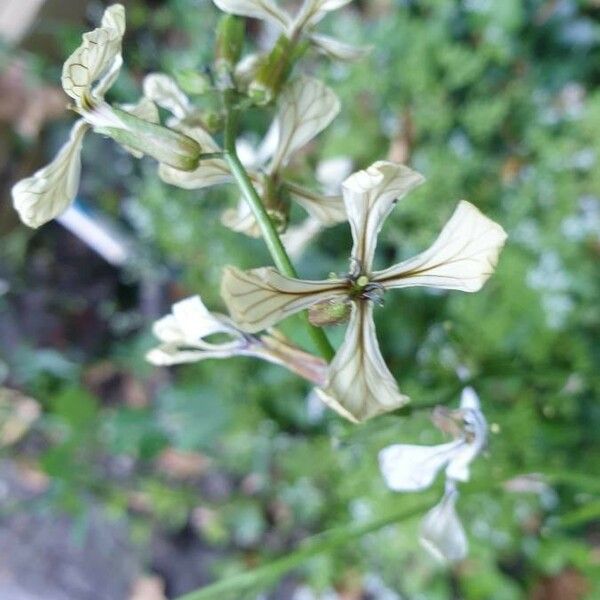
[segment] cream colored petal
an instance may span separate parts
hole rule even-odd
[[[353,174],[343,182],[343,197],[354,240],[352,258],[357,261],[363,272],[369,273],[371,268],[377,242],[377,237],[384,221],[397,201],[403,197],[416,187],[424,182],[423,176],[403,165],[385,161],[377,161],[366,169]]]
[[[226,227],[234,232],[243,234],[253,238],[261,238],[261,230],[252,212],[247,203],[244,199],[240,199],[236,208],[229,208],[222,212],[221,223]]]
[[[347,289],[345,280],[310,281],[294,279],[283,276],[275,269],[270,267],[244,271],[231,267],[226,267],[222,278],[221,295],[236,325],[245,331],[256,332],[267,328],[287,317],[323,300],[345,296]]]
[[[269,333],[261,336],[258,344],[254,344],[250,354],[268,361],[285,367],[291,371],[316,385],[324,385],[328,367],[327,362],[321,358],[308,353],[291,343],[283,334],[275,330],[270,330]]]
[[[288,15],[275,3],[270,0],[212,0],[221,11],[241,16],[254,18],[268,21],[283,29],[288,27],[290,19]]]
[[[413,258],[374,274],[374,279],[386,288],[399,288],[417,286],[424,286],[473,292],[479,291],[493,272],[507,235],[501,226],[484,215],[474,205],[462,200],[436,240],[430,248]]]
[[[383,449],[379,454],[379,466],[389,488],[401,492],[422,490],[428,488],[434,481],[439,471],[447,465],[460,448],[462,444],[462,439],[449,443],[432,446],[426,446],[406,444],[396,444]]]
[[[295,226],[289,227],[281,237],[283,243],[290,258],[294,261],[300,258],[308,246],[323,230],[323,225],[315,218],[309,216],[300,224]]]
[[[133,115],[143,120],[153,123],[159,123],[159,115],[157,107],[153,101],[146,97],[142,97],[137,103],[121,105],[120,108]]]
[[[421,523],[420,532],[420,543],[440,561],[455,562],[465,559],[468,551],[468,541],[464,530],[456,512],[455,506],[458,495],[455,489],[451,488],[445,494],[440,503],[428,512]]]
[[[322,52],[331,58],[349,62],[359,60],[367,56],[372,50],[372,46],[358,46],[342,42],[335,38],[329,36],[313,33],[310,38],[314,45]]]
[[[206,307],[199,296],[194,296],[178,302],[173,305],[172,309],[172,313],[177,322],[180,330],[184,332],[185,340],[191,342],[196,342],[216,333],[226,333],[232,335],[236,335],[237,331],[229,325],[218,315],[210,312]]]
[[[151,73],[144,78],[143,87],[145,96],[162,108],[169,111],[172,115],[178,119],[183,119],[192,112],[193,108],[184,92],[180,89],[174,79],[167,75],[162,73]]]
[[[400,393],[396,382],[386,365],[380,351],[372,315],[373,306],[371,302],[362,301],[353,304],[352,311],[345,337],[330,366],[327,385],[319,393],[320,397],[331,406],[339,405],[357,421],[362,421],[383,413],[399,408],[409,401],[408,397]]]
[[[463,443],[459,450],[451,459],[446,470],[446,476],[450,479],[463,482],[470,479],[470,465],[481,453],[486,446],[487,438],[487,422],[480,408],[479,400],[474,390],[467,386],[462,391],[460,409],[464,430]]]
[[[120,73],[123,63],[123,58],[119,53],[112,62],[108,70],[101,77],[93,88],[92,93],[95,99],[102,100],[107,92],[115,83]]]
[[[74,124],[69,139],[63,146],[53,161],[30,177],[20,181],[12,189],[13,204],[23,222],[30,227],[36,228],[53,219],[65,211],[73,201],[76,195],[79,185],[81,165],[81,152],[83,138],[89,127],[82,119]]]
[[[276,126],[279,133],[278,145],[268,169],[270,173],[276,172],[288,162],[292,154],[313,138],[331,123],[340,110],[339,100],[333,91],[317,79],[306,76],[301,76],[290,83],[280,96],[276,118]]]
[[[200,161],[197,168],[191,171],[185,171],[173,168],[165,164],[160,164],[158,172],[161,179],[166,183],[190,190],[203,188],[226,183],[232,181],[231,173],[225,160],[216,158]],[[222,150],[211,136],[200,127],[186,127],[182,126],[177,129],[199,143],[204,153],[218,152]]]
[[[205,349],[216,349],[220,346],[203,341],[209,336],[218,333],[224,333],[235,337],[239,335],[236,329],[231,326],[226,318],[207,310],[199,296],[194,296],[178,302],[173,305],[171,313],[156,321],[153,326],[153,333],[163,344],[175,346],[187,346]]]
[[[94,92],[97,99],[101,98],[109,86],[115,79],[122,60],[121,53],[123,36],[125,29],[125,12],[123,6],[119,4],[115,4],[106,10],[100,27],[82,36],[82,43],[67,60],[64,64],[62,75],[62,84],[65,91],[80,107],[86,109],[94,83],[101,80]]]
[[[312,27],[325,17],[327,13],[339,9],[347,4],[352,0],[304,0],[302,5],[290,28],[290,32],[295,32],[307,29]]]
[[[146,355],[146,360],[156,366],[173,366],[178,364],[193,363],[209,359],[219,359],[230,358],[239,354],[238,352],[232,349],[227,350],[181,349],[177,346],[161,345],[149,351]]]
[[[108,7],[104,12],[101,23],[101,27],[107,28],[111,28],[117,31],[120,36],[124,37],[126,27],[125,10],[124,5],[116,3]]]
[[[338,195],[332,195],[328,196],[319,194],[295,184],[285,182],[285,187],[288,191],[293,199],[305,209],[308,214],[320,222],[323,226],[332,226],[347,220],[347,215],[346,210],[342,196]]]

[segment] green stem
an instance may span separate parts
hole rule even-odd
[[[248,203],[261,230],[262,236],[276,266],[282,274],[292,278],[298,278],[297,273],[284,247],[273,223],[237,154],[236,147],[236,130],[237,112],[234,106],[235,98],[235,91],[229,90],[224,92],[226,115],[224,138],[225,157],[233,175],[244,197]],[[330,361],[334,354],[334,350],[323,330],[312,325],[305,314],[306,323],[312,339],[319,351],[326,360]]]
[[[299,566],[308,559],[318,554],[343,546],[349,545],[351,541],[389,525],[412,518],[421,514],[433,504],[429,500],[420,502],[410,508],[406,508],[361,524],[355,524],[334,528],[305,540],[298,549],[289,554],[250,571],[238,574],[201,589],[182,596],[176,600],[224,600],[228,598],[241,598],[243,592],[258,586],[265,586],[275,581],[289,571]]]

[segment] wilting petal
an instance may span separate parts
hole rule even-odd
[[[392,490],[402,492],[424,490],[432,484],[440,470],[447,465],[463,442],[460,440],[448,443],[432,446],[401,444],[392,445],[380,451],[379,456],[379,466],[388,486]]]
[[[209,312],[198,295],[181,301],[173,305],[172,313],[160,319],[154,324],[153,331],[162,344],[147,353],[146,360],[158,366],[169,366],[177,364],[195,362],[208,359],[221,359],[236,356],[246,356],[255,357],[285,367],[316,385],[323,385],[327,370],[327,363],[322,359],[306,352],[294,345],[280,332],[273,330],[260,337],[249,335],[236,328],[227,316]],[[216,333],[228,334],[227,341],[216,343],[207,342],[206,338]]]
[[[334,408],[340,406],[358,422],[395,409],[407,403],[410,398],[400,393],[396,382],[386,365],[380,351],[372,315],[373,306],[371,302],[361,301],[353,303],[352,312],[344,340],[330,365],[327,385],[319,392],[320,398]]]
[[[436,240],[430,248],[413,258],[374,274],[373,279],[387,288],[399,288],[415,286],[422,286],[476,292],[481,288],[493,272],[507,235],[501,226],[484,215],[474,205],[462,200]]]
[[[358,46],[342,42],[332,37],[314,33],[309,37],[313,43],[318,49],[331,58],[343,61],[354,61],[359,60],[367,56],[372,50],[372,46]]]
[[[487,423],[483,414],[479,407],[479,400],[474,390],[467,386],[462,392],[460,410],[458,414],[462,413],[462,418],[464,431],[462,444],[449,462],[446,472],[447,478],[457,481],[468,481],[470,474],[470,465],[485,447],[487,439]]]
[[[289,24],[289,16],[270,0],[212,0],[221,11],[241,16],[265,20],[270,22],[281,28],[286,29]]]
[[[343,197],[354,240],[352,256],[364,272],[368,273],[371,268],[376,246],[378,234],[386,218],[397,200],[403,197],[424,181],[423,176],[403,165],[385,161],[379,161],[372,164],[368,169],[356,172],[346,179],[343,184]]]
[[[154,323],[153,333],[163,343],[148,353],[146,357],[148,361],[156,365],[164,366],[201,360],[208,358],[225,358],[237,354],[240,348],[247,345],[243,334],[232,325],[227,317],[208,311],[199,296],[194,296],[178,302],[173,305],[171,314],[166,315]],[[216,343],[207,342],[206,338],[217,333],[225,333],[228,337],[227,341]]]
[[[179,87],[173,78],[165,74],[159,73],[151,73],[144,78],[143,88],[145,96],[161,107],[169,111],[172,115],[178,119],[184,119],[193,109],[186,95]]]
[[[305,0],[293,22],[290,28],[293,32],[312,27],[325,17],[327,13],[339,9],[347,4],[352,0]]]
[[[456,501],[459,493],[451,486],[444,495],[440,503],[430,510],[425,516],[421,524],[420,533],[420,543],[437,558],[444,561],[453,562],[460,561],[466,557],[468,550],[468,543],[465,532],[455,510]]]
[[[100,27],[83,35],[81,45],[67,60],[64,64],[62,74],[62,84],[65,91],[81,108],[88,108],[89,97],[92,92],[92,86],[97,81],[101,80],[94,92],[96,99],[100,99],[115,79],[122,60],[121,53],[122,41],[125,30],[125,11],[123,5],[115,4],[106,10]]]
[[[292,154],[322,131],[333,120],[340,110],[340,103],[333,91],[317,79],[305,76],[301,76],[288,85],[279,98],[279,110],[276,117],[277,129],[279,133],[278,145],[267,171],[274,173],[288,162]]]
[[[20,181],[12,189],[13,204],[23,222],[30,227],[36,228],[53,219],[65,211],[73,201],[78,190],[81,166],[81,152],[83,138],[89,127],[82,119],[74,124],[69,139],[63,146],[53,161],[30,177]]]
[[[153,101],[146,97],[142,97],[137,103],[121,105],[120,108],[142,120],[152,123],[159,123],[159,115],[157,107]]]
[[[245,271],[226,266],[221,285],[221,295],[235,323],[244,331],[255,332],[268,328],[281,320],[318,302],[332,298],[345,296],[347,290],[346,281],[338,279],[323,281],[309,281],[285,277],[275,269],[270,267]]]
[[[113,4],[106,9],[103,15],[101,23],[101,27],[106,28],[111,28],[117,31],[117,32],[122,38],[125,33],[126,24],[125,17],[125,9],[123,5],[119,4]]]
[[[166,183],[186,189],[198,189],[226,183],[232,180],[231,173],[225,160],[216,158],[206,160],[201,159],[197,167],[191,171],[185,171],[173,168],[165,164],[159,166],[159,176]],[[204,153],[220,152],[220,148],[210,135],[200,127],[182,127],[177,128],[183,133],[198,142]]]
[[[323,226],[332,226],[347,220],[346,210],[342,196],[336,195],[326,196],[311,191],[298,185],[286,182],[284,186],[288,191],[293,199],[305,209],[307,213],[320,222]]]
[[[282,334],[275,330],[270,330],[268,334],[260,336],[258,342],[250,347],[248,353],[252,355],[285,367],[316,385],[324,385],[328,364],[321,358],[305,352],[293,344]]]

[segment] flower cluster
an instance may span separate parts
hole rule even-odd
[[[419,491],[430,487],[441,470],[445,469],[445,491],[441,501],[426,514],[422,520],[420,539],[423,545],[437,557],[453,563],[466,557],[468,547],[466,535],[454,508],[458,498],[457,483],[468,481],[470,477],[470,465],[485,447],[487,435],[487,424],[480,407],[479,399],[472,388],[468,387],[463,390],[459,410],[447,411],[438,407],[435,421],[440,427],[454,436],[453,442],[431,446],[396,444],[383,449],[379,455],[380,468],[388,486],[395,491],[402,492]]]
[[[217,31],[217,55],[212,71],[212,89],[223,103],[213,120],[185,94],[173,77],[157,72],[144,78],[142,97],[136,105],[112,106],[104,98],[122,68],[122,43],[125,32],[125,10],[119,3],[107,8],[99,28],[83,35],[82,45],[64,63],[62,84],[78,117],[65,144],[51,163],[12,187],[13,202],[24,223],[36,228],[66,211],[78,191],[83,137],[90,129],[114,139],[135,156],[149,155],[158,161],[158,174],[165,183],[191,190],[236,183],[242,195],[237,207],[224,210],[221,222],[230,229],[265,241],[278,268],[264,267],[243,271],[232,265],[224,268],[220,292],[230,316],[209,311],[197,295],[174,304],[172,312],[155,323],[154,332],[160,343],[146,356],[154,365],[168,365],[246,355],[283,366],[311,383],[324,403],[354,424],[396,409],[409,401],[387,366],[378,344],[373,312],[389,290],[414,286],[477,293],[492,274],[507,236],[502,227],[463,199],[430,247],[415,256],[382,269],[374,268],[378,234],[396,204],[424,182],[424,176],[404,165],[382,160],[345,178],[340,195],[298,184],[289,171],[293,156],[331,123],[340,110],[340,101],[330,88],[316,78],[293,72],[301,56],[311,46],[335,58],[347,60],[362,57],[366,51],[314,32],[314,28],[325,15],[347,4],[349,0],[306,0],[294,17],[269,0],[213,0],[226,13]],[[390,488],[403,492],[429,487],[440,469],[446,469],[446,491],[440,504],[426,515],[421,535],[424,542],[452,561],[466,554],[466,537],[455,512],[456,482],[468,480],[470,463],[482,450],[487,428],[474,392],[465,389],[460,409],[443,416],[453,427],[454,441],[434,447],[395,445],[380,453],[381,468]],[[294,231],[304,243],[323,228],[348,222],[352,237],[348,272],[317,281],[298,278],[281,238],[290,225],[292,200],[309,215]],[[245,139],[237,137],[237,114],[250,105],[273,107],[273,122],[260,146],[242,154]],[[242,59],[243,23],[232,14],[263,19],[282,31],[272,49]],[[304,351],[272,327],[287,317],[308,309],[309,331],[324,355],[333,355],[331,362]],[[330,351],[323,326],[347,322],[345,337],[337,351]],[[164,125],[159,122],[159,106],[170,114]]]
[[[270,267],[241,271],[234,267],[227,267],[223,275],[221,294],[233,318],[242,329],[251,332],[260,331],[303,309],[315,308],[315,318],[320,319],[321,315],[348,316],[349,320],[345,338],[329,367],[326,384],[317,391],[322,400],[335,410],[352,421],[360,421],[400,407],[409,399],[399,391],[396,381],[385,364],[378,345],[373,318],[373,307],[382,300],[383,293],[391,289],[419,286],[475,292],[479,290],[492,273],[506,236],[502,227],[483,215],[470,203],[462,200],[437,239],[428,249],[414,257],[383,270],[373,270],[372,266],[379,231],[385,219],[398,200],[424,181],[421,175],[402,165],[381,161],[364,170],[353,174],[343,183],[343,199],[354,242],[350,258],[350,271],[346,276],[317,281],[293,279]]]
[[[191,169],[197,164],[201,149],[197,142],[186,136],[158,125],[158,111],[153,103],[144,98],[138,104],[119,107],[111,106],[103,99],[116,80],[122,67],[122,42],[125,32],[125,11],[123,5],[115,4],[105,11],[100,27],[83,35],[82,43],[63,65],[62,84],[64,90],[74,103],[70,108],[81,117],[73,124],[69,138],[50,164],[37,171],[34,175],[19,182],[12,189],[13,203],[23,222],[31,227],[39,227],[63,213],[73,201],[78,190],[81,166],[81,153],[84,136],[91,129],[113,138],[138,157],[147,154],[162,162],[184,169]]]

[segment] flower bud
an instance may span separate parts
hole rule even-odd
[[[295,63],[308,47],[307,42],[295,42],[282,34],[270,52],[262,58],[258,67],[255,78],[250,85],[248,93],[256,105],[265,105],[275,98],[287,80]]]
[[[95,131],[110,137],[119,143],[131,149],[137,150],[154,158],[161,163],[183,171],[190,171],[197,167],[202,149],[199,143],[190,137],[162,126],[143,120],[117,108],[108,108],[112,114],[110,119],[106,121],[90,118],[91,122],[95,125]]]
[[[231,72],[239,60],[243,49],[245,29],[245,24],[243,20],[231,14],[226,14],[221,18],[217,27],[216,44],[216,60],[215,64],[217,73],[224,71]]]

